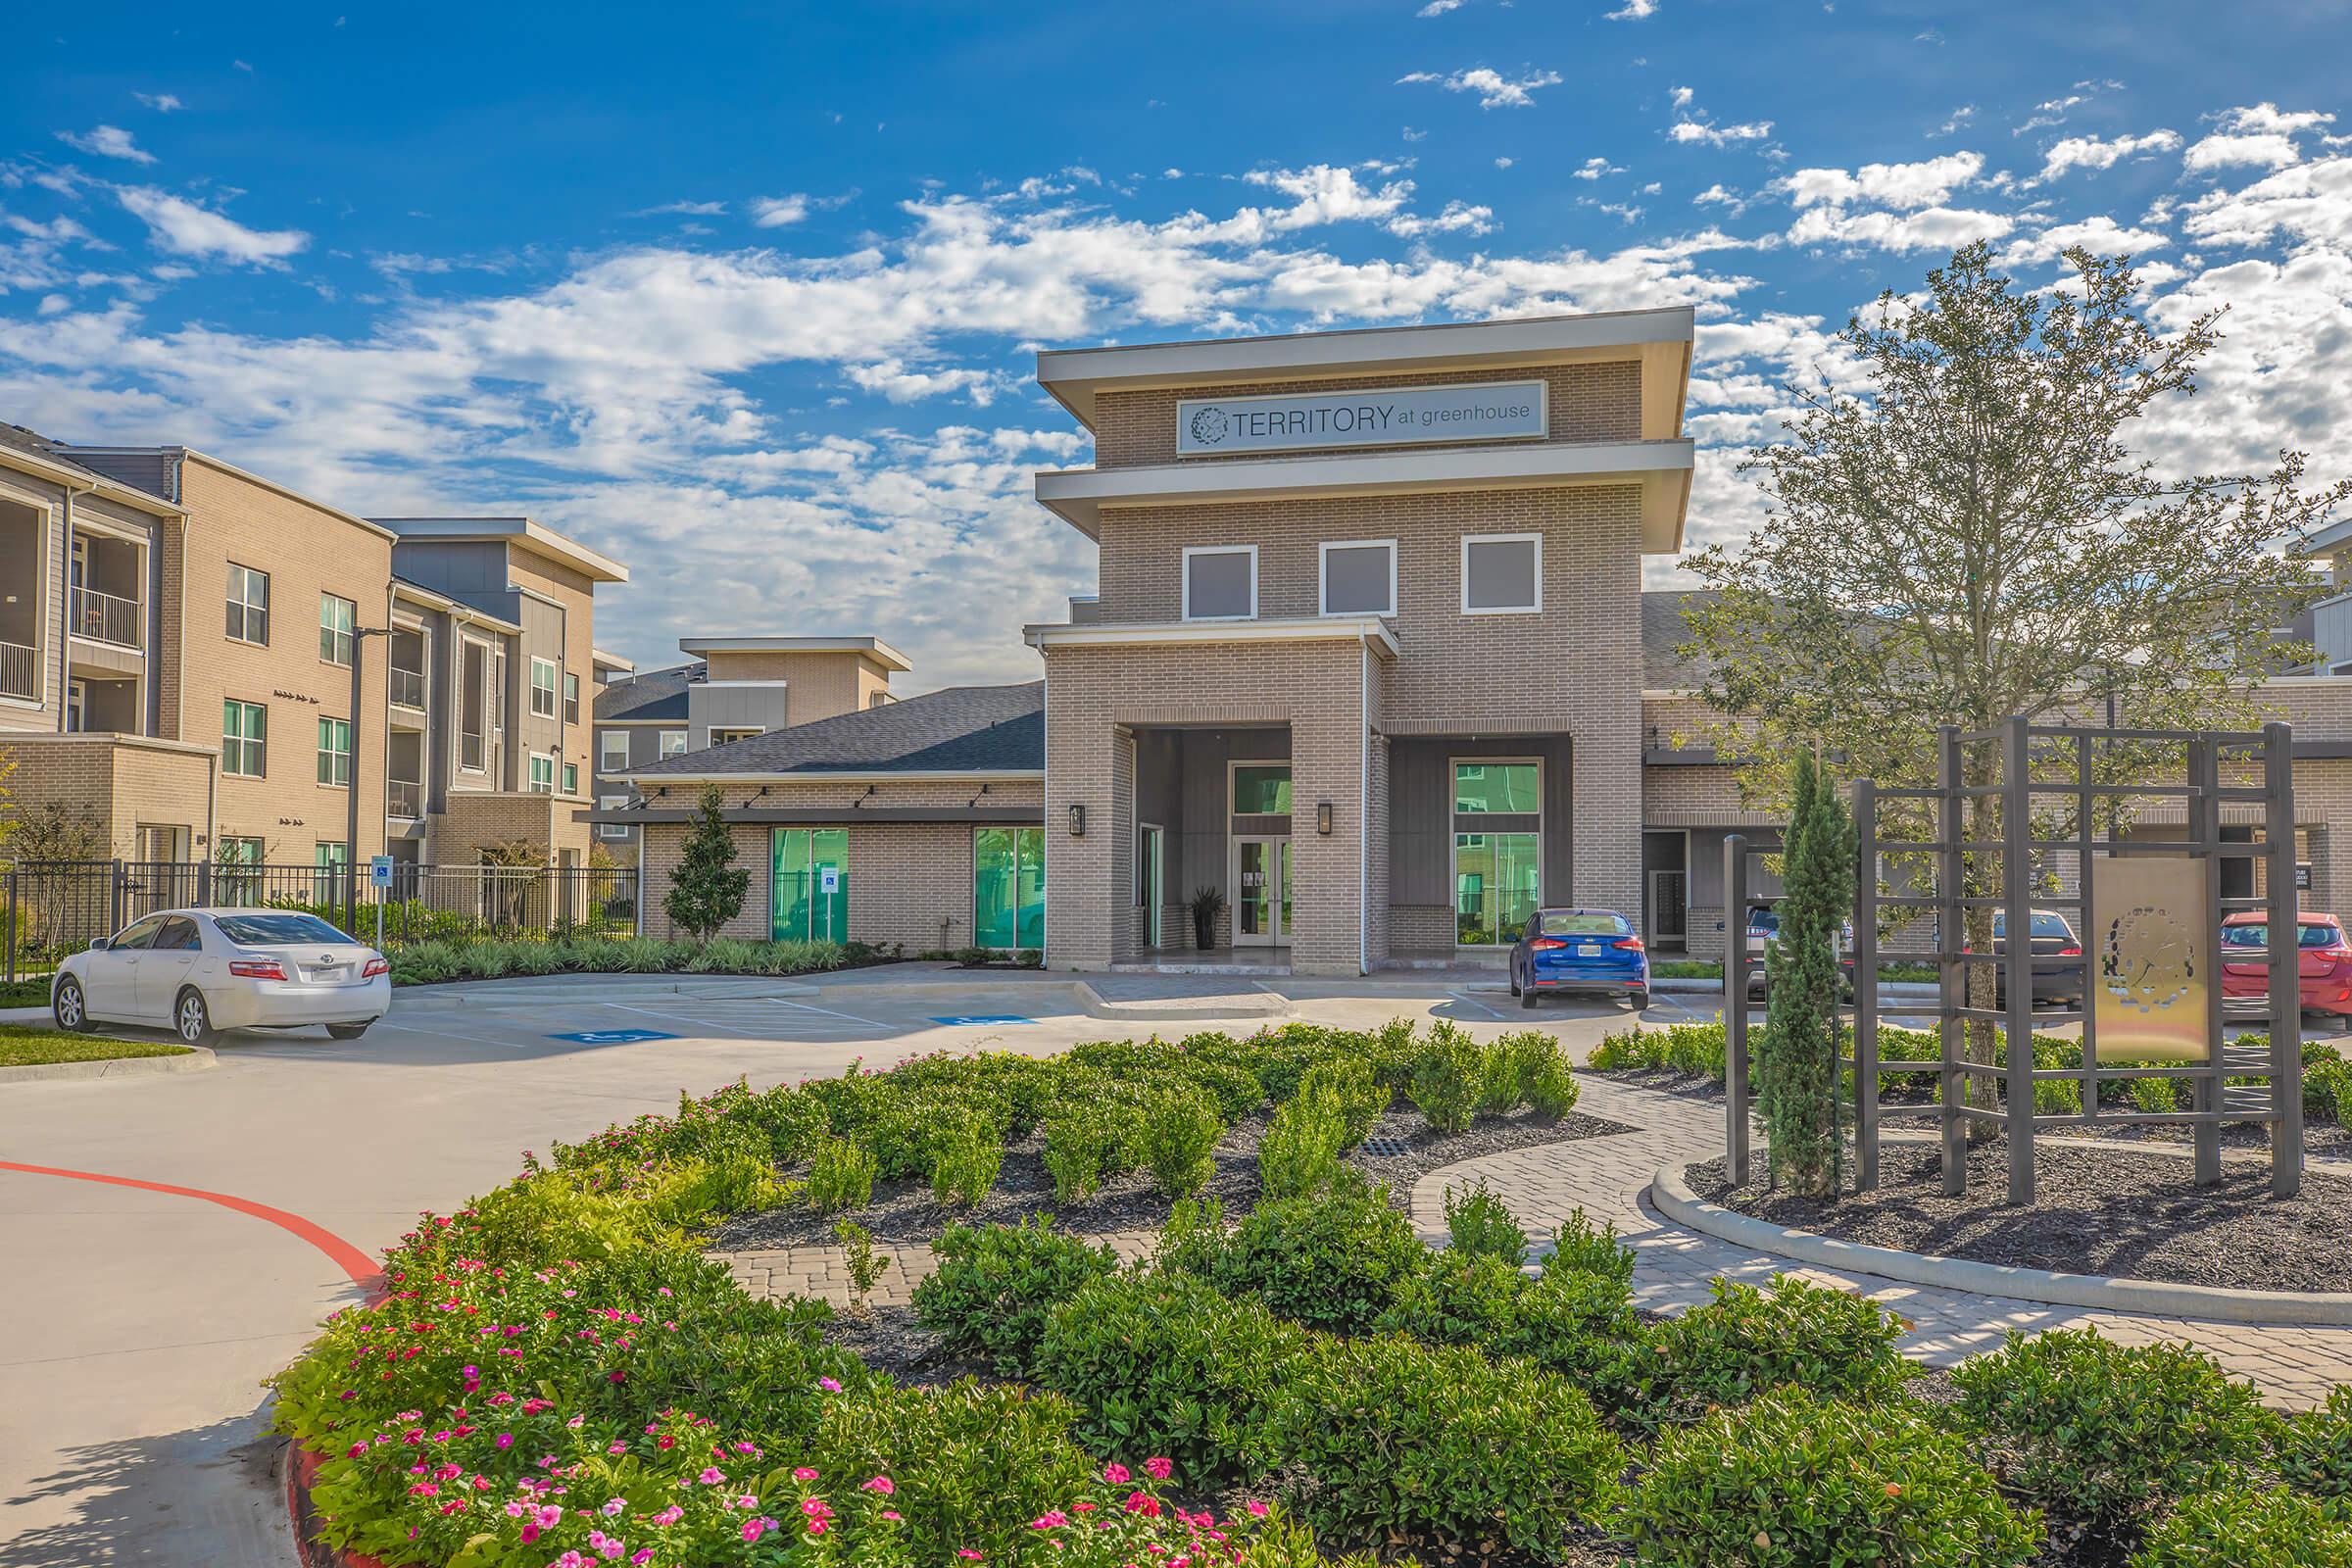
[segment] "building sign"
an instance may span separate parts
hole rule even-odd
[[[2210,1003],[2219,916],[2212,859],[2185,855],[2113,857],[2101,862],[2094,879],[2089,952],[2093,1036],[2098,1062],[2206,1062],[2213,1053]]]
[[[1547,385],[1542,379],[1513,382],[1371,389],[1314,394],[1299,393],[1179,402],[1177,410],[1178,454],[1193,455],[1457,442],[1512,438],[1541,438],[1547,433]]]

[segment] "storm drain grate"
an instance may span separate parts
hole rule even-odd
[[[1391,1136],[1378,1135],[1365,1138],[1361,1147],[1364,1153],[1370,1156],[1383,1158],[1402,1156],[1408,1152],[1408,1147],[1403,1141]]]

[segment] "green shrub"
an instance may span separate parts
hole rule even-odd
[[[1607,1032],[1590,1054],[1589,1065],[1594,1071],[1658,1071],[1666,1066],[1666,1041],[1663,1033],[1635,1024],[1626,1030]]]
[[[1359,1146],[1393,1102],[1393,1090],[1381,1080],[1372,1063],[1360,1057],[1332,1056],[1310,1066],[1298,1081],[1298,1099],[1323,1099],[1334,1110],[1342,1127],[1341,1150]]]
[[[1518,1269],[1498,1257],[1449,1250],[1432,1253],[1422,1267],[1395,1282],[1389,1307],[1373,1325],[1375,1332],[1401,1335],[1431,1346],[1470,1345],[1492,1348],[1512,1340],[1518,1332],[1527,1281]]]
[[[1557,1121],[1574,1109],[1582,1092],[1574,1077],[1569,1062],[1555,1051],[1551,1059],[1528,1067],[1523,1083],[1523,1095],[1526,1102],[1535,1115],[1544,1121]]]
[[[876,1251],[870,1233],[860,1225],[846,1218],[836,1222],[832,1234],[845,1252],[845,1270],[848,1276],[854,1311],[860,1316],[869,1315],[868,1298],[894,1260]]]
[[[2352,1563],[2352,1521],[2281,1486],[2260,1491],[2236,1488],[2181,1497],[2175,1509],[2149,1532],[2145,1543],[2130,1559],[2130,1568],[2341,1568]]]
[[[1500,1335],[1480,1342],[1490,1354],[1522,1356],[1582,1386],[1613,1411],[1629,1406],[1643,1343],[1642,1324],[1633,1309],[1631,1287],[1624,1277],[1560,1266],[1556,1260],[1520,1291],[1514,1316]]]
[[[2128,1081],[2124,1089],[2130,1102],[2138,1111],[2152,1113],[2174,1112],[2179,1108],[2176,1080],[2162,1078],[2141,1078]]]
[[[1425,1253],[1408,1221],[1388,1204],[1385,1195],[1352,1174],[1322,1195],[1262,1203],[1240,1223],[1215,1260],[1212,1279],[1227,1294],[1257,1296],[1277,1314],[1312,1326],[1345,1333],[1363,1332],[1389,1307],[1395,1285],[1418,1269]]]
[[[2352,1066],[2339,1059],[2321,1059],[2305,1067],[2302,1080],[2305,1113],[2308,1118],[2343,1124],[2352,1120]]]
[[[1262,1439],[1299,1517],[1336,1539],[1423,1547],[1446,1556],[1489,1559],[1508,1551],[1554,1557],[1572,1525],[1598,1517],[1615,1499],[1627,1455],[1579,1389],[1520,1361],[1495,1362],[1469,1348],[1423,1346],[1394,1335],[1360,1340],[1321,1339],[1276,1383]]]
[[[1450,1023],[1442,1021],[1435,1026],[1414,1066],[1407,1094],[1432,1128],[1445,1134],[1459,1134],[1470,1126],[1484,1089],[1485,1056],[1474,1040]]]
[[[819,1212],[833,1212],[863,1207],[870,1202],[876,1172],[876,1160],[872,1152],[853,1141],[829,1137],[818,1144],[812,1152],[805,1189],[808,1202]]]
[[[913,1306],[922,1325],[941,1334],[948,1348],[956,1354],[987,1357],[1004,1376],[1021,1375],[1054,1306],[1117,1268],[1116,1257],[1107,1246],[1093,1247],[1053,1229],[1051,1217],[1040,1215],[1015,1226],[951,1226],[930,1245],[939,1267],[913,1291]]]
[[[1821,1401],[1799,1389],[1770,1392],[1744,1407],[1716,1411],[1661,1437],[1620,1524],[1648,1563],[1738,1564],[1758,1568],[1816,1568],[1829,1564],[1966,1564],[1993,1568],[2031,1561],[2039,1543],[2035,1520],[2019,1517],[2002,1499],[1992,1477],[1971,1459],[1962,1441],[1924,1412],[1896,1401],[1863,1407]]]
[[[1521,1054],[1515,1049],[1514,1042],[1532,1036],[1539,1039],[1549,1039],[1535,1031],[1524,1031],[1500,1037],[1482,1048],[1479,1074],[1479,1090],[1473,1110],[1474,1118],[1505,1115],[1522,1103],[1521,1074]]]
[[[1457,1197],[1455,1188],[1446,1187],[1442,1200],[1449,1240],[1449,1250],[1469,1255],[1492,1256],[1516,1269],[1526,1261],[1529,1239],[1507,1207],[1487,1187],[1483,1179]]]
[[[1338,1155],[1347,1135],[1343,1111],[1333,1098],[1303,1091],[1299,1095],[1276,1107],[1259,1142],[1257,1164],[1261,1193],[1266,1200],[1309,1197],[1326,1189],[1338,1178],[1343,1168]]]
[[[1674,1024],[1666,1030],[1664,1064],[1670,1070],[1690,1076],[1704,1076],[1720,1081],[1725,1077],[1726,1030],[1721,1022]]]
[[[1152,1094],[1144,1102],[1136,1128],[1135,1159],[1152,1173],[1156,1192],[1171,1199],[1198,1195],[1214,1173],[1214,1150],[1224,1131],[1208,1097],[1192,1088],[1163,1088]]]
[[[1636,1261],[1633,1251],[1620,1241],[1612,1221],[1595,1226],[1580,1204],[1559,1226],[1545,1263],[1546,1270],[1588,1271],[1630,1284]]]
[[[995,1185],[1005,1149],[998,1126],[980,1113],[970,1112],[956,1116],[943,1116],[934,1129],[930,1152],[932,1191],[936,1200],[944,1205],[968,1208],[977,1204]]]
[[[1861,1297],[1789,1275],[1778,1275],[1764,1288],[1716,1279],[1711,1302],[1655,1325],[1637,1376],[1631,1418],[1651,1427],[1691,1420],[1711,1406],[1742,1403],[1775,1387],[1795,1386],[1827,1398],[1868,1400],[1896,1395],[1917,1371],[1894,1349],[1902,1325],[1892,1313]]]
[[[1045,1123],[1045,1163],[1053,1179],[1055,1200],[1065,1203],[1082,1201],[1099,1192],[1104,1180],[1124,1166],[1128,1130],[1125,1106],[1096,1102],[1073,1104],[1051,1115]]]
[[[2311,1495],[2330,1502],[2352,1496],[2352,1386],[2339,1385],[2331,1389],[2325,1405],[2317,1409],[2293,1412],[2282,1417],[2274,1433],[2274,1466],[2282,1481]]]
[[[2051,1331],[2032,1338],[2013,1332],[2002,1349],[1965,1362],[1953,1373],[1963,1416],[1983,1435],[1995,1470],[2009,1489],[2061,1518],[2127,1535],[2160,1502],[2212,1487],[2234,1464],[2260,1457],[2269,1426],[2252,1388],[2230,1380],[2211,1358],[2181,1344],[2123,1348],[2086,1329]]]

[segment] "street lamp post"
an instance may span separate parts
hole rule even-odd
[[[347,789],[346,862],[344,869],[344,928],[347,934],[356,935],[357,894],[357,849],[360,814],[362,674],[365,645],[368,638],[390,635],[390,627],[364,628],[355,626],[352,635],[349,776]]]

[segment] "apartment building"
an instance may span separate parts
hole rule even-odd
[[[608,677],[597,700],[594,794],[599,808],[615,809],[628,802],[632,769],[675,757],[891,703],[890,678],[912,668],[905,656],[874,636],[726,636],[682,638],[679,646],[694,662],[639,675],[619,663],[599,666]],[[595,829],[617,858],[635,854],[637,828],[624,821],[605,821]]]

